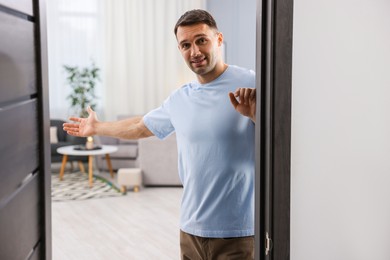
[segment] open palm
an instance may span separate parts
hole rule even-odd
[[[87,110],[89,115],[88,118],[71,117],[70,120],[78,123],[65,123],[63,127],[64,131],[65,131],[69,134],[75,136],[83,137],[92,136],[96,134],[95,129],[95,125],[98,121],[97,116],[95,111],[93,111],[89,106]]]

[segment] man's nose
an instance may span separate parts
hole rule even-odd
[[[199,48],[196,44],[193,44],[191,48],[191,56],[195,56],[199,54],[200,53]]]

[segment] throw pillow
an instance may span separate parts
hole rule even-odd
[[[57,143],[58,143],[57,131],[57,127],[55,126],[51,126],[50,129],[50,143],[54,144]]]

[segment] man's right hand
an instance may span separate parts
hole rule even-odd
[[[89,107],[88,106],[87,111],[89,115],[88,118],[82,118],[74,117],[68,118],[72,121],[77,123],[64,123],[63,126],[63,130],[67,132],[69,134],[74,136],[85,137],[96,135],[96,125],[99,121],[97,117],[96,112],[94,111]]]

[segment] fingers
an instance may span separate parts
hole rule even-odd
[[[63,130],[66,131],[70,131],[75,132],[73,131],[78,131],[79,127],[79,124],[71,123],[64,123],[63,126]]]
[[[88,114],[92,114],[90,113],[94,112],[90,106],[88,106],[87,109]]]
[[[64,123],[63,126],[63,130],[67,132],[68,134],[76,136],[79,136],[79,124],[71,123]]]
[[[252,100],[256,99],[256,89],[253,89],[250,94],[249,97],[250,100]]]
[[[239,104],[243,104],[247,105],[254,101],[256,97],[256,89],[254,88],[239,88],[235,91],[234,96],[234,97],[239,98]]]
[[[70,129],[76,128],[77,130],[79,128],[79,124],[68,123],[64,123],[63,126],[64,130],[65,128]]]
[[[72,132],[77,132],[79,131],[79,127],[78,126],[74,126],[64,125],[63,128],[64,131],[69,132],[69,131]]]
[[[67,134],[74,136],[81,136],[79,132],[71,131],[67,131]]]
[[[82,120],[82,118],[70,117],[69,120],[76,122],[81,122]]]
[[[234,93],[231,93],[230,91],[229,96],[230,100],[232,104],[234,107],[235,108],[237,107],[239,103],[236,98]]]

